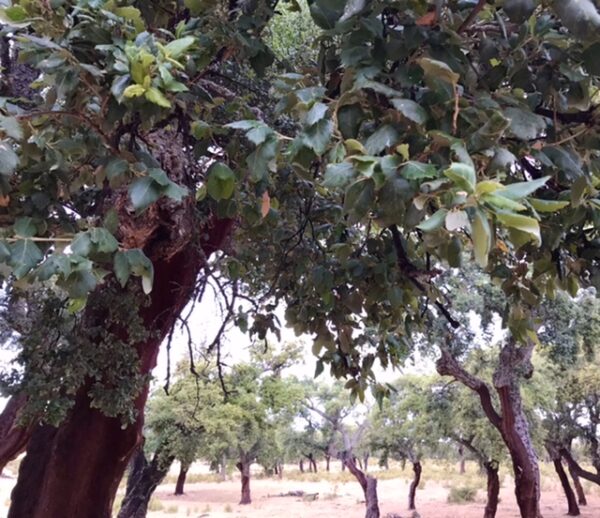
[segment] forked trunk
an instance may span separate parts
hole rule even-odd
[[[0,475],[6,464],[15,458],[24,451],[31,436],[33,430],[33,426],[20,426],[19,421],[19,415],[26,402],[26,396],[22,394],[10,398],[0,416]]]
[[[189,467],[187,464],[181,463],[179,474],[176,483],[175,490],[174,494],[178,496],[184,494],[184,488],[187,475]]]
[[[487,500],[484,512],[484,518],[495,518],[497,511],[499,500],[500,482],[498,474],[499,470],[498,462],[494,461],[490,461],[483,464],[486,471],[487,479]]]
[[[409,488],[408,507],[409,510],[415,510],[416,508],[415,502],[416,498],[416,491],[419,485],[421,477],[422,471],[422,466],[420,461],[414,461],[413,466],[414,476]]]
[[[560,455],[557,452],[552,458],[554,466],[562,486],[567,500],[568,508],[567,516],[579,516],[580,512],[576,497],[574,492],[570,485],[569,478],[563,467]]]
[[[377,479],[371,476],[367,475],[357,467],[355,458],[350,455],[342,457],[343,465],[347,466],[349,470],[359,483],[364,493],[366,510],[365,518],[379,518],[380,514],[378,502],[377,487]]]
[[[243,459],[235,465],[240,472],[241,476],[241,499],[239,503],[241,505],[246,505],[251,503],[250,478],[250,462],[245,459]]]
[[[124,428],[119,418],[109,417],[90,406],[89,387],[84,386],[79,390],[69,415],[59,427],[40,426],[35,429],[28,446],[26,455],[20,467],[18,481],[12,493],[8,518],[62,518],[67,517],[110,518],[116,491],[131,456],[140,442],[143,422],[143,411],[148,391],[147,385],[133,403],[138,415],[134,423]],[[138,350],[140,374],[148,374],[155,365],[160,345],[193,293],[199,271],[207,257],[219,247],[231,229],[231,222],[216,222],[213,228],[207,229],[208,237],[201,249],[195,244],[189,244],[167,259],[154,260],[154,283],[148,306],[139,308],[139,313],[149,337],[140,343],[130,345]],[[106,287],[102,284],[90,297],[88,305],[93,320],[95,296]],[[126,328],[119,331],[123,340],[127,340]]]
[[[148,462],[144,454],[142,445],[140,446],[132,458],[130,464],[126,493],[117,518],[145,518],[147,514],[148,506],[152,496],[156,488],[162,481],[167,474],[173,459],[171,458],[161,459],[160,451],[156,452],[151,462]]]

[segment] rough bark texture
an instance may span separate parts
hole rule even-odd
[[[357,467],[356,462],[353,456],[347,455],[342,458],[343,463],[357,480],[361,486],[364,494],[366,510],[365,518],[379,518],[380,514],[378,502],[377,487],[377,479],[371,476],[367,475]]]
[[[487,477],[487,500],[484,512],[484,518],[495,518],[497,511],[499,500],[500,482],[498,474],[499,468],[498,463],[494,461],[484,463]]]
[[[188,465],[181,463],[180,469],[176,483],[174,494],[179,496],[184,494],[184,488],[187,474],[189,467]]]
[[[96,409],[91,408],[86,386],[76,395],[74,407],[65,421],[57,428],[42,425],[34,430],[26,455],[20,467],[18,481],[13,491],[9,518],[63,518],[67,516],[84,516],[88,518],[109,518],[117,488],[130,457],[140,442],[144,407],[148,390],[147,386],[133,403],[139,415],[134,424],[123,429],[120,419],[106,416]],[[147,375],[155,365],[160,345],[191,296],[196,284],[197,277],[208,256],[219,248],[231,230],[231,221],[216,221],[206,232],[203,242],[195,243],[191,240],[172,255],[167,255],[160,239],[149,244],[149,257],[154,260],[154,284],[149,305],[140,309],[140,314],[150,337],[142,343],[135,344],[140,360],[140,372]],[[94,293],[90,296],[92,308]],[[155,230],[160,233],[160,225]],[[186,220],[180,223],[191,224]]]
[[[522,518],[542,518],[539,506],[540,494],[540,475],[538,461],[529,431],[529,426],[523,408],[519,385],[519,376],[530,377],[534,371],[531,362],[532,346],[520,347],[510,338],[501,350],[497,369],[494,375],[494,387],[499,397],[501,408],[499,413],[494,407],[489,387],[483,381],[467,372],[457,361],[446,348],[442,348],[442,355],[437,364],[438,374],[453,376],[479,395],[482,408],[490,421],[499,431],[510,453],[515,480],[515,493]]]
[[[416,510],[415,500],[416,502],[416,491],[419,485],[421,477],[422,471],[422,466],[420,461],[414,461],[413,464],[414,477],[410,484],[408,500],[408,510]]]
[[[31,436],[33,430],[33,426],[19,426],[18,422],[20,410],[26,402],[26,395],[18,395],[9,399],[3,411],[0,415],[0,475],[8,462],[14,459],[24,451]]]
[[[170,466],[173,460],[172,458],[160,460],[160,452],[156,452],[151,462],[148,462],[143,451],[143,447],[139,446],[131,460],[130,465],[130,470],[127,482],[126,494],[118,514],[118,518],[145,518],[151,497],[156,488],[162,481],[167,474]]]
[[[246,459],[242,459],[236,466],[240,472],[241,476],[241,499],[239,503],[241,505],[251,504],[250,476],[250,463]]]

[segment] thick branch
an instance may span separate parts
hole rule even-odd
[[[441,351],[441,356],[436,363],[436,369],[439,374],[453,377],[478,394],[484,411],[486,415],[493,425],[499,429],[501,426],[502,419],[498,412],[495,410],[488,385],[482,380],[471,374],[463,368],[446,347],[440,347]]]

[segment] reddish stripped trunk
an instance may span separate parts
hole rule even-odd
[[[8,518],[62,518],[66,517],[109,518],[118,486],[130,457],[141,440],[144,407],[148,390],[147,386],[133,403],[139,415],[135,423],[123,429],[120,419],[108,417],[90,406],[87,390],[84,386],[76,396],[74,406],[68,417],[59,427],[41,426],[34,431],[27,450],[27,454],[20,467],[18,481],[11,496],[12,501]],[[139,354],[141,373],[146,374],[155,366],[160,344],[189,300],[195,286],[198,273],[207,256],[218,249],[231,228],[231,222],[224,221],[207,230],[210,234],[201,248],[192,242],[168,259],[154,261],[155,278],[149,305],[139,310],[150,337],[142,343],[134,344]],[[93,293],[89,305],[93,308]]]
[[[498,463],[494,461],[484,463],[487,477],[487,500],[484,512],[484,518],[495,518],[497,511],[499,500],[500,482],[498,474],[499,468]]]
[[[250,468],[251,464],[247,459],[242,459],[236,466],[240,472],[241,476],[241,499],[239,503],[241,505],[246,505],[251,503],[250,478]]]
[[[371,476],[367,475],[357,467],[354,457],[350,456],[350,455],[341,460],[343,463],[357,480],[361,486],[365,499],[366,513],[364,518],[379,518],[380,514],[378,502],[377,487],[377,479]]]
[[[184,488],[188,470],[189,466],[185,464],[181,463],[180,470],[176,483],[175,490],[174,494],[178,496],[184,494]]]
[[[413,466],[414,476],[409,489],[409,495],[408,510],[415,510],[416,508],[415,502],[416,498],[416,491],[419,485],[421,477],[422,471],[422,466],[420,461],[414,461]]]
[[[8,462],[14,459],[24,451],[31,436],[33,429],[32,425],[23,427],[18,425],[19,414],[26,401],[26,395],[18,395],[10,398],[0,417],[0,475]]]

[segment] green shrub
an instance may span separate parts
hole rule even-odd
[[[472,502],[476,499],[477,489],[469,486],[464,486],[462,487],[452,487],[449,492],[447,500],[448,503],[458,504],[463,503]]]

